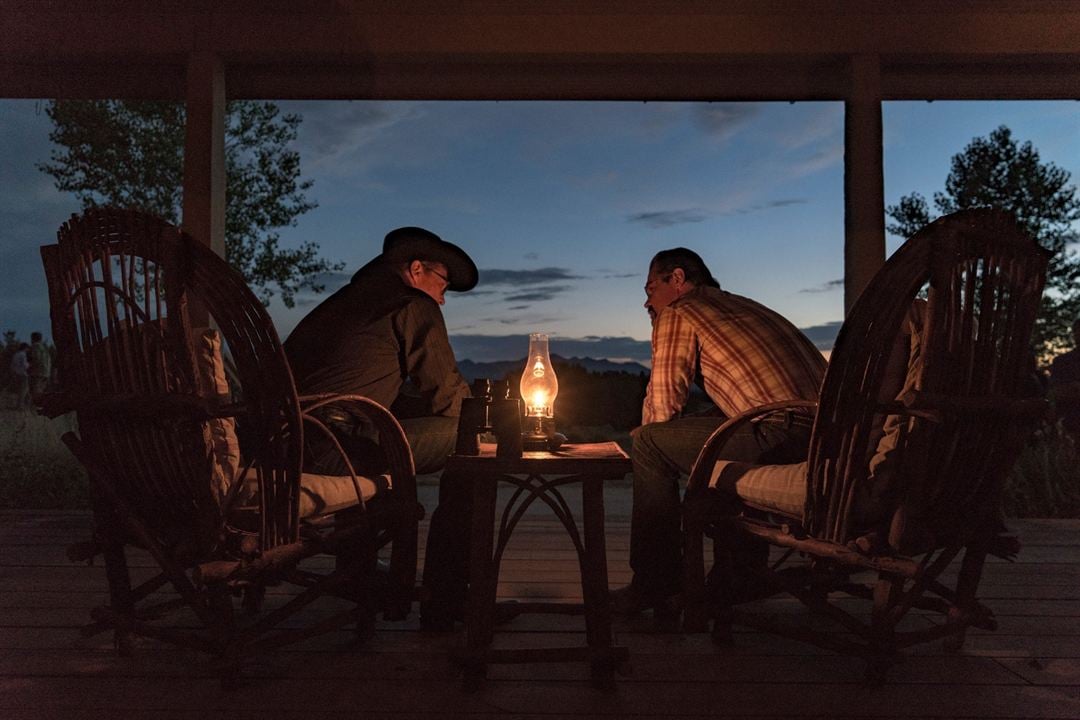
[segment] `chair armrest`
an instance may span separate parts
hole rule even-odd
[[[818,405],[816,401],[793,400],[762,405],[748,410],[726,421],[710,435],[699,454],[691,470],[686,492],[687,496],[704,491],[708,488],[712,470],[729,438],[738,429],[748,424],[760,421],[770,416],[781,413],[811,414],[807,411],[816,411]]]
[[[121,395],[83,400],[74,398],[67,394],[61,399],[49,399],[48,412],[58,415],[73,411],[82,413],[116,415],[157,420],[173,419],[203,422],[216,418],[234,417],[243,414],[243,405],[221,402],[216,399],[193,394],[172,394],[150,395],[143,394]]]
[[[1049,402],[1042,398],[1014,398],[1002,396],[957,396],[921,391],[912,389],[904,391],[894,402],[880,404],[882,412],[921,417],[937,422],[941,422],[943,414],[962,415],[975,415],[988,414],[1000,419],[1027,421],[1037,420],[1049,416],[1051,410]]]
[[[371,421],[379,435],[380,446],[389,464],[393,495],[404,502],[415,502],[417,495],[413,457],[404,431],[398,421],[384,406],[365,396],[346,394],[319,394],[298,397],[304,421],[315,425],[331,438],[355,481],[356,473],[343,449],[323,422],[312,413],[321,408],[334,405],[349,413],[361,415]]]

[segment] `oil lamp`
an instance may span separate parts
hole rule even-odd
[[[549,356],[548,334],[534,333],[529,336],[529,351],[520,383],[520,393],[525,406],[525,417],[534,420],[524,434],[523,439],[525,449],[533,450],[547,448],[548,434],[544,426],[544,420],[553,420],[553,408],[555,399],[558,393],[558,382]]]

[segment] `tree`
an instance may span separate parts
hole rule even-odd
[[[1069,248],[1080,239],[1074,225],[1080,218],[1080,199],[1075,186],[1068,185],[1071,173],[1051,163],[1041,163],[1039,154],[1030,141],[1018,144],[1008,127],[1000,126],[986,137],[975,137],[952,161],[944,192],[934,192],[933,201],[937,214],[943,215],[967,208],[991,206],[1011,212],[1022,226],[1045,247],[1054,253],[1048,268],[1047,284],[1032,341],[1039,357],[1048,357],[1068,344],[1071,322],[1080,315],[1080,258]],[[886,209],[887,215],[896,222],[887,226],[889,232],[908,238],[933,219],[926,199],[918,193],[912,193]]]
[[[277,290],[285,306],[293,308],[295,293],[303,287],[318,292],[324,289],[318,280],[322,273],[344,267],[320,257],[318,244],[308,241],[294,249],[281,248],[276,228],[295,225],[298,216],[317,206],[304,196],[313,181],[300,179],[300,157],[288,144],[296,138],[301,116],[293,114],[281,115],[276,105],[266,102],[238,101],[227,104],[226,127],[226,258],[267,303]],[[49,138],[57,146],[39,169],[53,177],[58,190],[74,193],[84,207],[105,204],[142,210],[177,224],[181,212],[185,113],[182,104],[107,100],[103,101],[50,101],[44,109],[54,125]]]

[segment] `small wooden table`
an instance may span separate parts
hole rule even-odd
[[[631,469],[630,459],[615,442],[566,445],[556,452],[525,452],[521,458],[496,458],[494,445],[482,443],[479,456],[450,456],[446,470],[472,479],[473,504],[470,555],[470,585],[466,622],[466,647],[460,658],[464,667],[466,688],[476,688],[486,674],[486,664],[578,660],[589,660],[594,684],[611,686],[616,668],[629,657],[627,648],[613,646],[605,544],[603,482],[624,477]],[[586,623],[586,646],[558,648],[492,649],[496,607],[496,594],[500,561],[513,530],[530,505],[538,499],[547,505],[565,527],[578,554],[584,603],[580,605],[561,603],[522,603],[516,606],[518,612],[584,613]],[[579,532],[569,507],[558,488],[571,483],[581,484],[584,536]],[[502,513],[496,543],[494,529],[498,482],[509,483],[517,488]]]

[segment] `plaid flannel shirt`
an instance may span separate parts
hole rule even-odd
[[[795,399],[816,400],[826,365],[821,352],[790,322],[775,312],[749,299],[711,287],[699,287],[671,303],[656,317],[652,337],[652,368],[642,413],[642,423],[664,422],[678,416],[685,406],[693,380],[700,369],[706,393],[728,418],[758,405]]]

